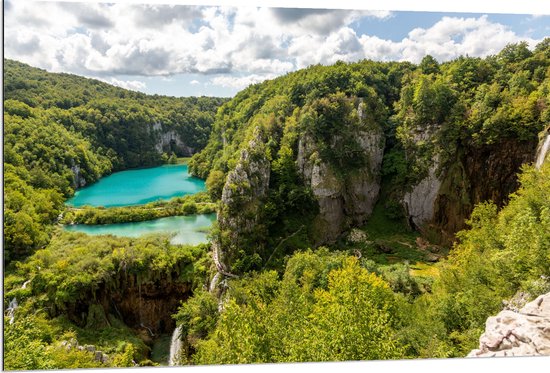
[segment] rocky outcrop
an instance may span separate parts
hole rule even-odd
[[[544,133],[540,142],[539,143],[535,157],[535,163],[534,163],[536,168],[539,169],[543,166],[542,165],[546,160],[549,153],[550,147],[550,128],[548,128]]]
[[[517,312],[510,310],[505,310],[501,312],[496,316],[487,319],[485,332],[480,338],[480,344],[479,349],[473,350],[467,357],[521,356],[550,355],[550,292],[539,297],[526,305]]]
[[[436,158],[433,164],[429,166],[428,176],[423,179],[409,192],[405,193],[402,201],[412,227],[419,228],[432,221],[435,211],[435,204],[442,182],[436,174],[439,164],[438,158]]]
[[[427,168],[426,176],[409,190],[404,193],[401,201],[410,224],[414,228],[423,232],[430,230],[439,238],[438,243],[449,245],[453,242],[456,232],[466,228],[465,222],[469,217],[475,205],[485,201],[491,201],[501,208],[507,201],[510,195],[519,187],[517,175],[521,170],[521,166],[532,162],[537,144],[532,140],[525,141],[511,138],[501,140],[497,143],[480,145],[469,143],[460,144],[451,159],[447,153],[447,159],[443,162],[441,145],[431,144],[432,151],[421,151],[423,159],[417,159],[417,164]],[[411,131],[411,148],[420,147],[430,143],[439,129],[434,126]],[[415,157],[416,150],[412,150],[408,156]]]
[[[319,206],[319,213],[314,222],[316,243],[333,242],[340,234],[352,226],[362,224],[372,212],[380,190],[380,177],[385,141],[383,132],[381,127],[377,125],[370,125],[367,130],[364,126],[359,130],[355,130],[354,137],[362,151],[368,160],[364,166],[351,170],[343,175],[337,173],[335,166],[322,159],[319,153],[319,146],[310,134],[305,133],[299,138],[297,161],[298,169],[306,185],[310,187]],[[360,101],[357,112],[360,122],[365,119],[364,105]],[[337,134],[331,144],[332,148],[341,139]]]
[[[182,140],[180,135],[176,131],[172,130],[165,129],[161,123],[157,122],[150,127],[155,134],[157,138],[155,145],[155,150],[159,153],[168,153],[173,152],[179,156],[191,156],[195,153],[195,149],[189,146]]]
[[[60,342],[58,347],[64,349],[65,351],[76,350],[89,353],[89,354],[93,355],[93,360],[105,364],[109,363],[110,359],[108,355],[99,350],[93,345],[79,345],[78,341],[74,337],[68,341],[66,340]],[[134,365],[137,366],[137,364]]]
[[[222,191],[221,206],[218,216],[220,230],[226,234],[221,241],[221,250],[217,250],[217,260],[223,267],[223,271],[230,270],[230,265],[234,251],[243,246],[256,245],[261,243],[255,241],[258,226],[261,216],[262,203],[267,195],[269,185],[271,165],[266,158],[264,141],[260,129],[256,128],[251,139],[248,143],[246,148],[241,151],[240,158],[235,168],[228,174]]]
[[[442,183],[434,206],[435,210],[431,224],[440,234],[442,244],[450,244],[454,239],[454,233],[466,228],[465,221],[470,215],[475,205],[485,201],[491,201],[500,207],[504,206],[508,200],[510,194],[516,191],[519,186],[517,174],[521,171],[521,166],[532,162],[536,147],[536,141],[523,141],[516,139],[503,139],[499,143],[478,146],[470,145],[464,145],[459,149],[459,153],[454,161],[448,162],[442,173]]]
[[[73,186],[75,189],[84,187],[87,183],[85,178],[82,176],[80,166],[76,164],[71,165],[71,170],[73,174]]]
[[[440,172],[440,162],[439,149],[433,144],[434,136],[438,130],[438,126],[427,126],[425,127],[416,127],[410,130],[410,139],[407,145],[409,157],[412,157],[417,164],[417,168],[426,169],[422,179],[405,192],[401,201],[411,227],[416,229],[421,230],[434,219],[435,205],[442,182]],[[420,148],[431,149],[428,151],[424,150],[422,153],[427,153],[422,157],[415,156]]]
[[[165,333],[171,333],[175,327],[175,320],[171,317],[176,312],[182,301],[191,295],[191,284],[179,281],[176,272],[153,279],[140,279],[135,275],[130,274],[117,276],[114,282],[107,284],[102,284],[94,291],[90,292],[77,302],[66,305],[69,318],[79,326],[94,329],[99,329],[109,326],[113,317],[124,322],[128,327],[138,330],[146,343],[150,342],[160,334]]]

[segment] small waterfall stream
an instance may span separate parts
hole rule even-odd
[[[10,319],[10,324],[13,324],[15,315],[15,311],[18,307],[18,303],[16,298],[14,297],[10,302],[6,311],[7,311],[7,315]]]
[[[168,364],[170,366],[176,366],[180,364],[182,344],[181,338],[180,338],[182,330],[181,331],[181,326],[175,327],[172,337],[170,347],[170,352]]]
[[[547,154],[550,149],[550,132],[547,132],[544,140],[541,147],[539,149],[536,156],[535,163],[535,168],[540,169],[540,168],[544,162],[545,159]]]

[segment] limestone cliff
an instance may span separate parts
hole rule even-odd
[[[165,275],[145,280],[133,274],[119,274],[111,284],[100,284],[97,289],[91,291],[79,301],[66,305],[69,318],[79,326],[91,328],[100,328],[108,326],[112,317],[122,321],[128,326],[142,332],[146,341],[159,335],[157,334],[172,332],[175,326],[175,320],[171,317],[177,310],[182,301],[191,295],[191,283],[176,280],[178,276],[175,272],[170,275]]]
[[[539,297],[526,305],[518,311],[508,310],[501,311],[498,315],[487,319],[485,332],[480,338],[480,344],[478,349],[471,351],[468,357],[522,356],[550,355],[550,292]]]
[[[525,141],[514,139],[502,139],[498,143],[487,145],[461,144],[452,159],[447,159],[444,164],[440,164],[440,152],[436,150],[429,166],[427,175],[409,191],[405,193],[402,202],[408,219],[414,227],[422,231],[429,229],[436,233],[441,243],[450,244],[454,239],[454,234],[465,228],[465,222],[476,204],[486,201],[492,201],[499,206],[503,206],[508,200],[508,196],[516,190],[518,186],[517,174],[521,171],[521,166],[532,162],[537,144],[535,140]]]
[[[222,250],[217,250],[218,260],[229,268],[234,256],[241,245],[257,245],[261,243],[255,241],[258,226],[261,216],[262,203],[267,194],[270,176],[270,164],[266,157],[264,140],[259,128],[255,128],[252,139],[248,143],[246,148],[241,150],[240,158],[235,168],[228,174],[222,191],[221,206],[218,216],[220,231],[225,233],[224,237],[220,237]]]
[[[195,153],[195,149],[186,144],[179,134],[174,130],[165,128],[161,123],[157,122],[151,126],[151,131],[152,135],[156,138],[155,146],[155,150],[159,153],[168,153],[173,152],[179,156],[190,156]]]
[[[367,157],[368,161],[364,166],[351,170],[343,176],[337,173],[334,166],[319,156],[319,146],[308,132],[300,137],[298,148],[297,163],[299,171],[306,185],[310,187],[319,206],[319,213],[315,220],[314,224],[316,231],[315,237],[318,243],[332,242],[342,233],[352,226],[362,224],[372,212],[380,190],[380,175],[385,141],[381,125],[372,125],[367,129],[362,128],[354,130],[354,137],[357,141],[361,150]],[[363,121],[365,116],[364,105],[360,102],[357,112],[360,121]],[[342,139],[336,134],[331,144],[332,148]]]
[[[350,227],[362,225],[372,212],[380,190],[380,178],[385,142],[382,126],[372,119],[361,99],[343,98],[340,103],[346,106],[348,119],[336,125],[341,129],[334,133],[328,146],[316,131],[315,126],[297,131],[293,158],[297,173],[293,182],[311,192],[315,213],[309,217],[301,216],[304,224],[291,227],[295,230],[288,235],[306,232],[315,245],[333,242]],[[256,126],[251,137],[245,145],[235,166],[227,175],[223,189],[218,218],[220,233],[214,244],[215,252],[223,270],[231,272],[235,258],[246,258],[251,263],[245,264],[241,263],[239,268],[249,268],[271,258],[277,247],[266,247],[266,239],[269,235],[265,212],[267,202],[270,195],[271,163],[268,155],[274,136]],[[350,139],[354,143],[349,156],[343,160],[339,158],[341,149],[348,149]],[[341,170],[338,162],[347,169]],[[247,255],[240,254],[245,249]]]
[[[81,173],[81,169],[79,165],[75,164],[74,163],[71,167],[71,171],[73,174],[73,188],[77,189],[86,186],[87,182],[86,180]]]

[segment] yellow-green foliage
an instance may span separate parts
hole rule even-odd
[[[381,278],[361,267],[356,258],[321,250],[317,253],[307,252],[295,254],[289,261],[282,281],[274,271],[263,272],[232,283],[229,299],[225,302],[216,327],[207,332],[208,337],[193,344],[196,349],[195,362],[203,364],[278,362],[354,360],[399,358],[403,356],[403,349],[395,338],[396,319],[392,316],[395,312],[396,302],[390,287]]]
[[[217,204],[212,202],[208,194],[200,192],[196,194],[173,198],[167,201],[159,201],[137,206],[113,207],[109,208],[99,207],[85,206],[77,208],[67,208],[60,223],[65,224],[85,224],[89,225],[102,224],[108,224],[143,221],[156,219],[171,216],[182,216],[196,214],[209,214],[215,212]]]
[[[499,212],[493,203],[480,204],[474,210],[468,222],[472,228],[458,233],[459,241],[446,261],[441,264],[439,271],[440,275],[434,284],[433,294],[421,297],[415,304],[415,316],[410,323],[408,331],[415,335],[408,342],[416,348],[414,353],[423,356],[430,356],[425,349],[428,343],[421,329],[430,321],[430,329],[438,329],[431,337],[431,346],[445,344],[448,353],[455,356],[464,356],[475,347],[488,317],[500,311],[503,300],[510,299],[517,291],[524,291],[532,298],[550,290],[550,203],[550,164],[546,163],[539,171],[527,166],[520,176],[521,188],[511,196],[510,202]]]
[[[109,284],[116,286],[120,278],[127,275],[138,275],[144,283],[163,276],[176,281],[188,282],[199,281],[206,270],[204,260],[206,246],[172,246],[167,237],[155,237],[134,239],[108,236],[90,238],[86,234],[62,233],[55,237],[47,248],[39,250],[25,261],[19,264],[17,272],[18,278],[32,279],[32,295],[39,296],[44,293],[52,303],[62,308],[68,304],[93,295],[100,286]],[[14,289],[7,289],[9,297],[20,285],[14,285]]]

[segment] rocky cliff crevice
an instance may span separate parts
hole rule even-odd
[[[516,139],[502,139],[498,143],[486,145],[463,144],[459,146],[455,156],[451,159],[440,165],[440,157],[437,150],[428,167],[427,176],[414,186],[411,191],[405,193],[402,201],[408,220],[414,228],[422,232],[430,231],[435,233],[441,244],[450,245],[454,240],[455,233],[465,228],[465,223],[476,204],[486,201],[491,201],[501,208],[508,201],[509,195],[519,187],[517,175],[521,170],[522,165],[532,163],[538,143],[534,140],[524,141]]]
[[[358,143],[361,150],[368,160],[364,166],[351,170],[344,175],[339,174],[333,165],[320,157],[319,152],[320,147],[309,134],[303,134],[300,138],[298,147],[297,166],[306,186],[310,187],[319,206],[319,213],[314,222],[315,231],[314,235],[318,244],[329,242],[334,242],[339,235],[354,225],[361,225],[370,215],[378,198],[380,187],[380,176],[385,143],[382,128],[378,126],[373,126],[367,130],[355,130],[354,137]],[[335,136],[332,146],[340,140]],[[361,108],[357,113],[362,113]]]
[[[120,276],[117,286],[110,284],[103,284],[84,299],[67,306],[70,319],[78,325],[90,328],[101,328],[110,325],[108,314],[118,319],[131,328],[142,331],[146,339],[151,339],[163,333],[171,333],[175,327],[175,321],[171,316],[176,313],[181,303],[191,295],[191,283],[177,281],[177,277],[168,276],[146,281],[140,279],[134,275]]]
[[[234,169],[228,174],[222,191],[221,206],[218,215],[218,222],[222,235],[216,239],[222,242],[214,243],[222,248],[217,253],[218,260],[226,270],[230,270],[232,261],[237,252],[243,246],[262,246],[257,230],[261,229],[258,225],[262,216],[262,204],[267,195],[269,185],[271,165],[266,157],[264,139],[260,130],[257,126],[246,148],[241,151],[240,158]]]
[[[165,128],[161,123],[157,122],[151,126],[151,131],[153,135],[156,139],[154,147],[156,152],[161,153],[169,153],[173,152],[178,156],[182,156],[187,157],[191,156],[195,153],[196,149],[186,144],[186,143],[176,131]]]

